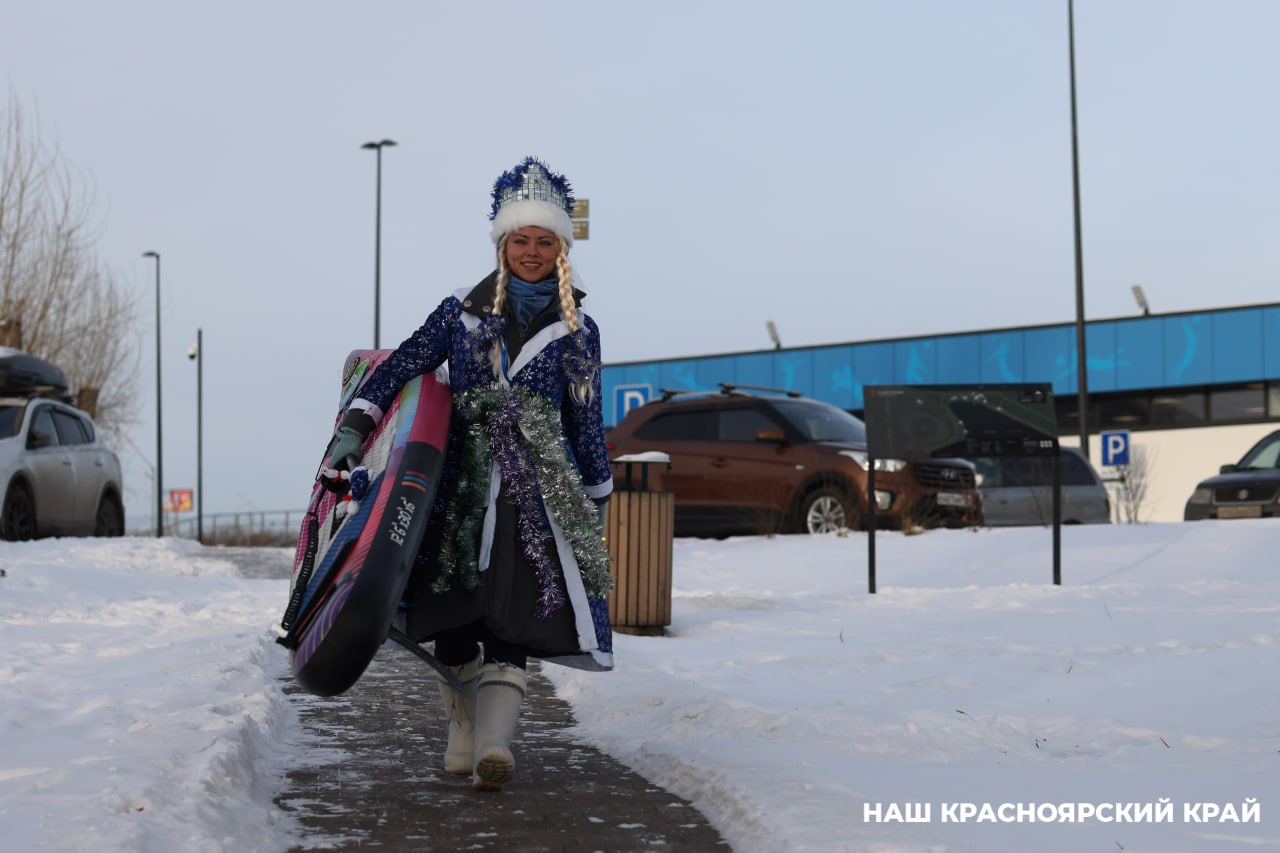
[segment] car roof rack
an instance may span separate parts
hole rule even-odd
[[[659,389],[658,402],[667,402],[673,400],[699,398],[739,394],[750,391],[772,393],[786,396],[792,398],[803,398],[803,393],[794,390],[755,385],[718,382],[718,390],[678,389]]]
[[[759,391],[780,394],[793,398],[799,398],[803,396],[801,392],[789,389],[784,389],[765,386],[731,383],[718,383],[722,394],[733,394],[740,390]]]
[[[21,350],[0,345],[0,394],[9,397],[19,397],[28,399],[47,398],[68,402],[71,398],[65,374],[56,366]]]
[[[680,399],[713,396],[719,392],[714,391],[687,389],[659,389],[659,395],[658,402],[666,402],[676,399]]]

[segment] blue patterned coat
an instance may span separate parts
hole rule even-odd
[[[573,333],[554,308],[531,324],[529,338],[516,338],[515,325],[492,316],[496,274],[492,274],[472,289],[461,290],[443,300],[423,324],[380,365],[350,407],[368,412],[376,422],[407,380],[447,363],[454,404],[445,473],[455,470],[466,427],[460,408],[461,395],[470,390],[493,386],[494,376],[490,354],[491,340],[501,336],[507,343],[503,352],[517,351],[504,372],[511,386],[547,399],[559,413],[565,452],[580,474],[586,496],[599,501],[612,493],[612,475],[605,446],[599,369],[592,370],[592,396],[585,404],[577,402],[569,391],[577,379],[569,369],[576,364],[599,365],[600,335],[595,321],[579,309],[581,328]],[[550,662],[596,670],[612,669],[611,632],[605,599],[586,595],[575,557],[558,525],[551,521],[550,528],[577,634],[578,653],[544,658]],[[498,485],[492,487],[480,551],[480,569],[486,571],[492,542]],[[448,483],[442,485],[441,494],[449,492]]]

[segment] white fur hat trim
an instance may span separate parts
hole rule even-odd
[[[535,226],[547,229],[564,239],[567,246],[573,246],[572,222],[564,209],[552,202],[535,199],[524,199],[508,202],[501,207],[492,222],[491,239],[496,246],[503,236],[527,226]]]

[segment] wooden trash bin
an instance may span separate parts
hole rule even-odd
[[[615,467],[615,490],[607,506],[605,530],[610,556],[614,587],[608,598],[609,612],[614,630],[622,633],[660,636],[671,620],[674,506],[674,496],[668,492],[648,490],[651,480],[647,467],[652,464],[670,465],[666,459],[633,459],[621,457],[614,463],[625,465],[625,476],[619,479]],[[636,463],[643,467],[639,481],[633,478],[633,467]]]

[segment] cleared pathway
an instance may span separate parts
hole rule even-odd
[[[499,793],[474,793],[468,778],[446,774],[441,767],[445,732],[440,700],[429,669],[409,653],[390,644],[383,647],[361,680],[343,696],[324,699],[298,692],[290,681],[285,688],[298,704],[304,724],[317,739],[317,764],[289,773],[279,804],[298,818],[307,832],[300,850],[374,848],[421,851],[487,850],[579,853],[627,851],[729,851],[729,847],[699,813],[683,799],[652,785],[613,759],[567,735],[574,722],[569,705],[555,697],[551,684],[531,665],[529,694],[513,748],[517,762],[517,778]],[[288,577],[292,557],[282,549],[220,548],[249,577]]]

